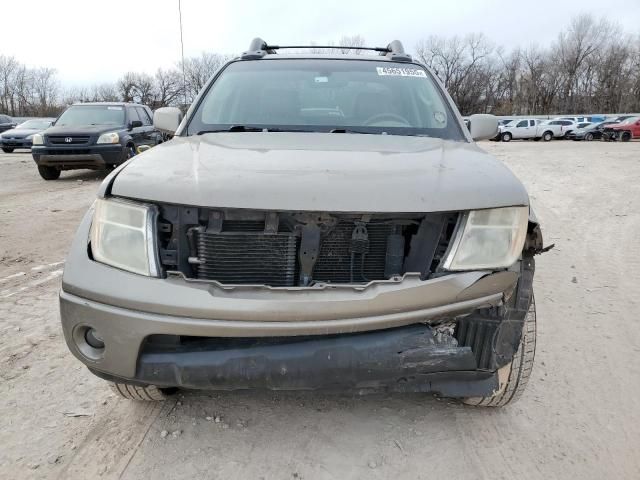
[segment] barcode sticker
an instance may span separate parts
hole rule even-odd
[[[425,77],[427,76],[425,71],[421,69],[417,68],[393,67],[376,67],[379,76],[392,76],[415,77]]]

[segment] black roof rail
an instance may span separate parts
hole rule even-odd
[[[412,62],[412,57],[405,53],[403,45],[399,40],[395,40],[389,43],[387,47],[359,47],[347,46],[325,45],[270,45],[261,38],[257,37],[252,40],[248,51],[241,53],[241,59],[248,60],[263,58],[267,54],[272,54],[281,49],[333,49],[356,50],[363,50],[379,52],[380,54],[389,57],[392,61],[407,62]]]

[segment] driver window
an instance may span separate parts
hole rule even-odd
[[[518,128],[523,127],[527,127],[528,125],[528,121],[526,120],[522,120],[524,121],[520,121],[516,126]]]

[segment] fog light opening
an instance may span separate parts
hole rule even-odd
[[[106,349],[106,345],[104,340],[97,330],[88,325],[77,325],[73,330],[73,338],[76,348],[83,357],[92,361],[99,361],[104,357]]]
[[[88,328],[85,333],[85,340],[87,344],[96,349],[104,349],[105,345],[103,340],[98,333],[94,328]]]

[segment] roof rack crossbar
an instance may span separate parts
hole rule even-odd
[[[399,40],[394,40],[389,43],[387,47],[373,47],[351,46],[319,45],[269,45],[261,38],[257,37],[252,40],[248,51],[242,53],[241,58],[245,60],[258,59],[262,58],[267,54],[272,54],[281,49],[329,49],[352,50],[362,50],[379,52],[380,56],[386,56],[393,61],[404,62],[412,62],[412,57],[406,53],[402,44]]]
[[[352,50],[364,50],[380,52],[387,53],[391,51],[386,47],[370,47],[348,46],[324,45],[266,45],[266,50],[293,49],[329,49]]]

